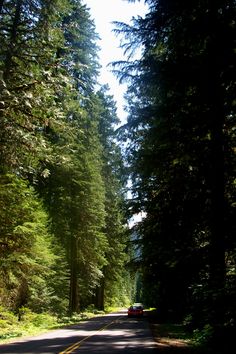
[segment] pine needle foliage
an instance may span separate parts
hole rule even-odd
[[[236,318],[232,310],[232,297],[236,290],[231,281],[235,278],[235,244],[234,240],[235,224],[232,218],[236,214],[232,201],[235,196],[235,136],[234,132],[235,120],[235,107],[233,93],[235,89],[235,1],[160,1],[150,0],[148,12],[144,18],[136,18],[131,25],[118,24],[116,32],[123,34],[123,47],[130,54],[138,42],[142,47],[142,55],[140,60],[133,60],[130,56],[127,61],[115,63],[114,67],[121,80],[127,80],[129,85],[127,96],[129,115],[127,124],[120,131],[127,140],[127,162],[130,166],[133,196],[130,207],[133,213],[144,212],[146,216],[139,225],[138,230],[142,254],[142,269],[146,291],[146,301],[158,307],[163,320],[180,320],[190,313],[192,321],[191,325],[202,328],[206,325],[210,325],[217,338],[218,329],[222,333],[229,331]]]

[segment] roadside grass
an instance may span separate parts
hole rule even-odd
[[[159,354],[227,354],[231,352],[234,344],[233,341],[233,334],[229,328],[226,328],[225,332],[219,332],[217,336],[212,337],[212,329],[210,325],[206,325],[202,330],[196,330],[190,331],[186,325],[179,323],[163,323],[159,321],[158,314],[156,309],[149,309],[146,313],[148,318],[150,327],[158,349]]]
[[[105,311],[105,313],[119,312],[120,310],[124,310],[124,307],[117,307],[113,306],[109,306],[107,307],[106,307],[104,311]]]
[[[86,320],[99,315],[105,314],[105,312],[94,309],[93,310],[89,309],[79,314],[75,313],[71,316],[64,316],[58,317],[54,315],[46,313],[38,314],[33,312],[26,308],[22,309],[21,313],[17,315],[0,307],[0,344],[8,343],[14,340],[19,337],[34,336],[48,331],[49,330],[62,328],[66,326],[75,324],[81,321]]]
[[[197,344],[195,338],[194,333],[189,332],[186,327],[182,324],[168,323],[162,323],[158,322],[158,315],[157,317],[155,309],[150,309],[147,313],[151,330],[154,338],[156,342],[160,354],[210,354],[207,349]]]
[[[88,307],[86,310],[80,313],[75,313],[70,316],[58,316],[47,313],[43,313],[39,314],[32,312],[30,309],[23,307],[20,309],[18,314],[5,309],[0,306],[0,344],[8,343],[13,341],[17,338],[29,336],[34,336],[39,334],[44,333],[50,330],[62,328],[75,324],[81,321],[89,319],[93,317],[103,315],[107,313],[116,312],[122,308],[114,307],[108,307],[103,311],[95,309],[93,306]]]
[[[151,327],[155,338],[159,344],[160,343],[164,344],[171,346],[175,345],[184,347],[190,345],[192,342],[192,337],[188,332],[187,334],[184,328],[185,327],[180,324],[165,323],[165,324],[152,323]]]

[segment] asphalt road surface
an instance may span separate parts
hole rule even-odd
[[[156,353],[156,344],[151,334],[145,313],[143,318],[128,318],[126,312],[120,312],[94,318],[69,327],[64,329],[55,330],[39,336],[27,338],[5,345],[0,345],[0,353],[3,354],[57,354],[93,354],[97,353],[106,354],[152,354]]]

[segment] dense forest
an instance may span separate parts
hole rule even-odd
[[[99,87],[97,80],[99,69],[97,39],[95,28],[87,7],[77,0],[40,0],[36,1],[22,0],[10,1],[1,1],[0,32],[1,43],[0,54],[0,116],[0,155],[0,216],[1,220],[0,249],[0,300],[2,305],[17,312],[23,306],[37,312],[48,311],[56,313],[78,312],[91,304],[100,309],[113,304],[121,306],[129,302],[132,287],[128,272],[124,266],[128,259],[126,244],[128,235],[124,209],[125,183],[121,153],[116,139],[115,128],[118,122],[115,103],[107,87]]]
[[[17,313],[24,306],[37,313],[77,313],[91,305],[99,309],[114,305],[123,306],[134,300],[142,301],[148,306],[156,306],[160,321],[184,322],[190,330],[197,330],[210,339],[218,339],[217,344],[229,335],[235,327],[235,234],[236,206],[235,201],[236,171],[235,156],[236,86],[236,43],[235,32],[236,0],[145,0],[148,10],[146,16],[134,18],[131,24],[114,23],[115,32],[120,36],[126,59],[113,64],[113,72],[128,85],[126,96],[128,118],[126,124],[119,128],[115,102],[109,92],[109,86],[99,86],[98,36],[88,9],[81,0],[0,0],[0,294],[0,305]],[[143,214],[142,221],[129,230],[127,220],[135,214]],[[130,183],[132,197],[127,199],[127,187]],[[134,54],[142,48],[142,53],[139,59]]]
[[[235,179],[236,167],[235,163],[236,83],[236,41],[235,34],[236,0],[178,0],[145,0],[150,9],[144,19],[139,17],[133,20],[132,25],[116,23],[116,32],[122,37],[122,46],[129,59],[115,63],[114,68],[120,80],[128,82],[127,103],[129,114],[127,125],[120,130],[120,136],[127,141],[126,157],[130,172],[133,196],[129,206],[130,213],[142,213],[144,219],[135,227],[136,242],[140,249],[140,256],[135,263],[142,275],[143,287],[143,297],[146,303],[153,304],[158,308],[160,320],[183,321],[191,328],[196,328],[213,339],[216,345],[223,344],[223,338],[232,335],[235,324],[235,255],[236,216],[235,203]],[[133,53],[143,47],[142,58],[137,60]]]

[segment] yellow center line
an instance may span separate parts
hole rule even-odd
[[[114,323],[118,320],[124,316],[121,316],[117,318],[117,319],[112,321],[103,327],[99,329],[94,333],[90,335],[75,343],[69,347],[65,350],[59,353],[60,354],[69,354],[73,352],[73,350],[78,349],[82,342],[83,342],[95,335],[101,331],[105,330],[108,327]]]

